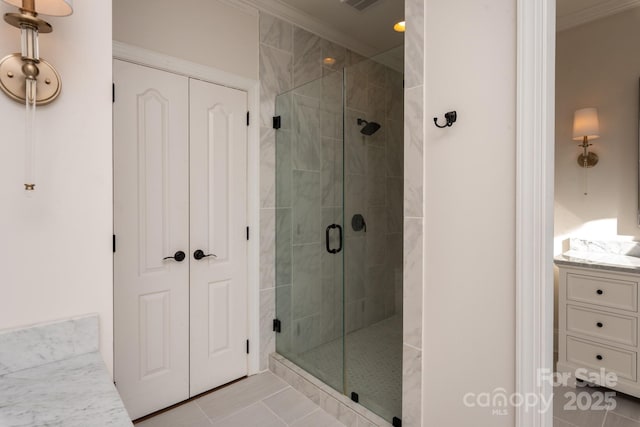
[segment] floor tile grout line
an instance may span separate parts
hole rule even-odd
[[[213,424],[217,423],[237,414],[243,410],[249,407],[254,405],[254,404],[262,402],[262,400],[269,398],[282,391],[292,387],[276,376],[280,380],[285,383],[285,387],[264,397],[260,398],[254,402],[247,405],[215,421],[210,417],[206,413],[202,407],[198,406],[206,415],[208,420]],[[193,402],[198,403],[199,398]],[[276,375],[272,373],[272,375]]]
[[[261,400],[257,403],[263,404],[261,405],[266,408],[269,412],[273,414],[276,418],[284,423],[284,425],[288,426],[291,424],[289,424],[267,405],[264,401],[265,400]]]
[[[625,419],[626,420],[631,421],[635,423],[640,425],[640,420],[631,418],[625,415],[619,413],[614,410],[607,410],[607,416],[610,412],[614,415]],[[604,423],[603,426],[604,427]]]
[[[313,414],[322,410],[320,407],[318,407],[314,409],[314,410],[307,414],[297,419],[290,424],[290,426],[297,422],[302,420],[312,415]]]
[[[193,402],[197,405],[196,406],[202,413],[209,422],[210,426],[214,424],[213,420],[209,417],[202,407],[198,404],[198,400],[200,399],[197,399]]]

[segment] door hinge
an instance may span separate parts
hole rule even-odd
[[[281,116],[274,116],[273,119],[273,129],[280,129],[281,127]]]
[[[247,226],[246,229],[246,240],[248,241],[250,238],[250,227]]]
[[[278,319],[274,319],[273,322],[273,331],[277,333],[280,333],[281,331],[281,321]]]
[[[113,234],[113,243],[112,241],[113,249],[113,253],[117,252],[116,251],[116,236],[117,235]]]
[[[401,419],[397,417],[393,417],[392,424],[393,427],[402,427],[402,423]]]
[[[246,353],[249,354],[250,352],[250,344],[249,340],[246,340]]]
[[[351,396],[351,400],[357,403],[359,403],[359,397],[358,393],[354,392],[352,392],[350,398]]]
[[[250,113],[251,112],[247,111],[246,120],[247,126],[250,126]]]
[[[115,103],[115,83],[112,83],[112,103]]]

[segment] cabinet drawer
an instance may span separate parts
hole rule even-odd
[[[624,310],[637,312],[637,282],[618,280],[610,278],[598,276],[590,276],[575,274],[567,274],[567,299],[574,301],[599,305]]]
[[[596,371],[604,367],[605,371],[616,373],[621,378],[628,379],[632,381],[636,381],[636,353],[620,349],[617,349],[568,336],[566,356],[568,362],[590,368]]]
[[[637,319],[634,317],[623,316],[569,305],[567,307],[567,331],[591,336],[597,338],[631,346],[636,346],[637,340]]]

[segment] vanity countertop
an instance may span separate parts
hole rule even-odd
[[[98,316],[93,315],[10,330],[0,331],[0,427],[24,426],[91,427],[132,427],[131,421],[107,370],[98,348]]]
[[[102,360],[100,353],[93,352],[6,374],[0,377],[0,426],[53,426],[76,427],[131,426],[132,424]]]
[[[554,261],[556,265],[579,267],[585,267],[613,271],[632,273],[640,273],[640,258],[633,256],[596,252],[585,252],[573,250],[569,251],[555,257]]]

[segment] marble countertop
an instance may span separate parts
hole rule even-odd
[[[5,374],[0,376],[0,426],[42,426],[83,427],[132,426],[130,419],[110,378],[100,354],[96,352],[90,352],[73,357]]]
[[[586,252],[571,250],[561,255],[556,256],[554,259],[555,264],[569,266],[594,268],[597,269],[615,271],[633,273],[640,273],[640,258],[633,256],[596,252]]]

